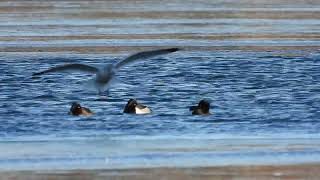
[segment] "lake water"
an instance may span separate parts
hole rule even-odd
[[[13,169],[73,169],[147,167],[172,166],[178,167],[191,166],[208,166],[265,164],[320,163],[320,122],[320,83],[320,40],[320,3],[316,1],[223,1],[159,1],[145,1],[95,1],[89,3],[85,1],[0,1],[0,170]],[[114,63],[136,52],[165,47],[181,47],[182,51],[129,65],[118,71],[117,82],[111,86],[109,97],[102,97],[85,85],[92,76],[78,73],[54,73],[32,79],[32,73],[65,63],[84,63],[100,67],[108,63]],[[134,98],[153,109],[153,114],[143,116],[123,114],[123,109],[129,98]],[[188,109],[202,99],[208,99],[212,106],[212,116],[192,116]],[[74,100],[96,113],[90,117],[74,117],[67,114]]]

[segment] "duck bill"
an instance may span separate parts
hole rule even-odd
[[[192,106],[188,109],[191,111],[193,111],[197,109],[199,107],[197,106]]]

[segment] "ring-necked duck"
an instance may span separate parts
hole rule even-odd
[[[75,116],[83,115],[85,116],[89,116],[93,114],[91,110],[87,108],[83,107],[78,103],[77,102],[73,102],[69,113]]]
[[[123,112],[125,113],[138,114],[148,114],[152,112],[151,109],[144,105],[140,104],[134,99],[130,99],[126,105]]]
[[[205,100],[201,100],[198,104],[198,106],[192,106],[190,107],[190,111],[192,111],[192,114],[195,115],[210,115],[209,108],[210,110],[210,104],[209,102]]]

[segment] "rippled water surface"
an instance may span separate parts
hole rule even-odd
[[[67,1],[54,4],[47,2],[38,4],[19,1],[12,3],[4,1],[0,3],[0,74],[0,169],[24,168],[115,168],[151,166],[194,166],[240,164],[293,163],[318,162],[320,141],[319,137],[320,77],[319,26],[320,22],[317,17],[320,5],[316,2],[293,5],[284,1],[247,5],[241,1],[225,3],[221,2],[201,1],[193,7],[177,0],[165,5],[143,1],[135,5],[110,1],[87,4],[82,1]],[[182,51],[154,58],[126,66],[118,72],[116,82],[111,86],[109,96],[98,96],[96,92],[87,86],[87,82],[93,76],[79,73],[54,73],[38,77],[31,77],[32,73],[65,63],[84,63],[99,67],[109,63],[114,63],[138,51],[156,49],[162,47],[182,47]],[[123,114],[123,109],[129,98],[134,98],[153,109],[153,114],[143,116]],[[197,104],[200,99],[210,100],[212,107],[212,116],[190,116],[189,106]],[[73,101],[79,102],[84,106],[90,108],[95,114],[90,117],[74,117],[67,114]],[[140,6],[152,8],[140,10]],[[14,15],[6,14],[11,11]]]

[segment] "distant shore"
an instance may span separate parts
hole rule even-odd
[[[44,170],[22,171],[0,171],[0,180],[11,179],[19,180],[26,179],[40,180],[49,179],[69,180],[78,179],[110,179],[115,180],[119,179],[124,180],[128,179],[133,180],[158,179],[172,179],[176,180],[201,179],[257,179],[261,180],[268,179],[288,179],[292,180],[301,179],[320,179],[320,164],[297,164],[293,165],[273,165],[245,166],[233,166],[211,167],[176,168],[149,168],[127,169],[111,169],[105,170],[101,169],[89,170]]]
[[[294,50],[309,51],[317,51],[320,47],[319,43],[320,35],[318,26],[320,17],[319,9],[320,5],[319,1],[315,0],[302,1],[298,0],[289,1],[285,0],[262,0],[258,1],[244,0],[225,2],[205,0],[197,3],[190,1],[174,0],[166,2],[142,0],[137,3],[133,1],[94,1],[90,3],[81,0],[67,1],[13,1],[5,0],[0,2],[0,20],[1,24],[0,39],[0,53],[44,53],[101,54],[110,53],[114,54],[133,53],[139,51],[158,48],[181,47],[187,51],[247,50],[252,51]]]

